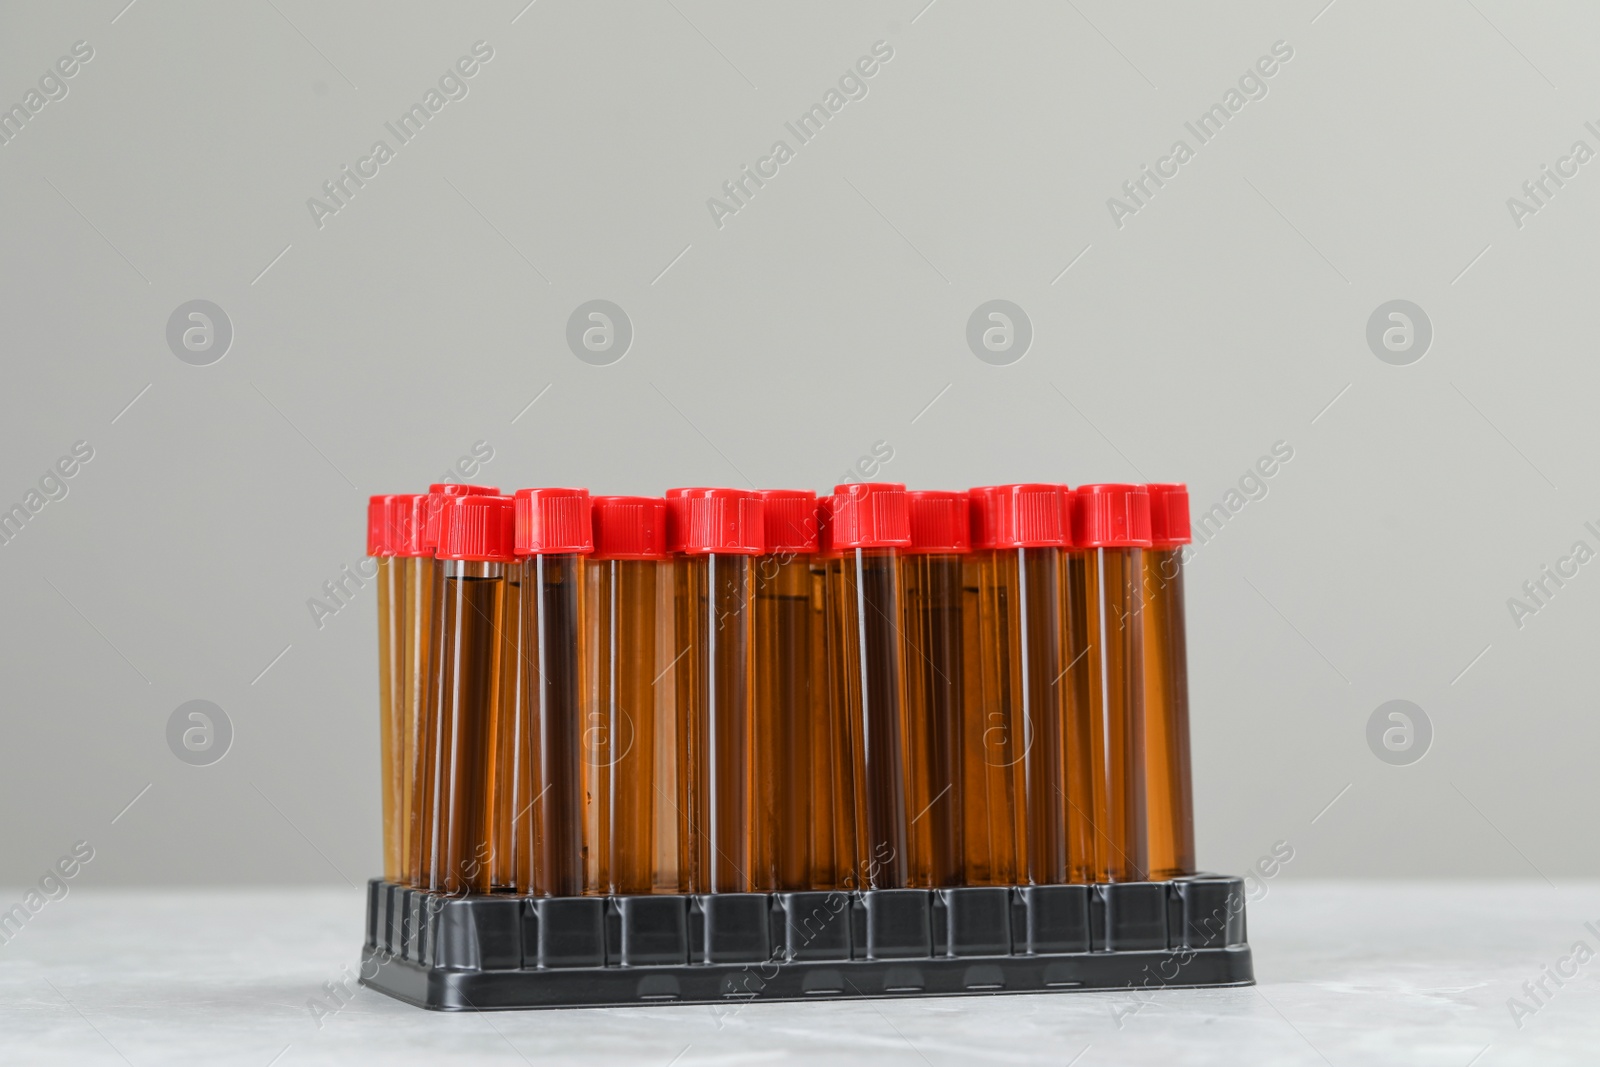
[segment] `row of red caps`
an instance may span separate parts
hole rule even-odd
[[[454,484],[432,484],[428,493],[372,496],[368,504],[368,555],[502,561],[541,554],[591,554],[600,559],[664,559],[676,554],[729,554],[818,553],[891,548],[906,552],[947,553],[1026,547],[1176,547],[1191,541],[1188,491],[1184,484],[1095,484],[1076,487],[1045,483],[986,486],[964,492],[908,491],[900,483],[852,483],[837,486],[831,497],[801,490],[671,489],[662,497],[594,496],[582,488],[533,488],[503,497],[495,487]]]

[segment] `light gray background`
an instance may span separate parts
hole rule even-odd
[[[1593,827],[1594,655],[1600,563],[1589,564],[1519,630],[1505,601],[1599,522],[1592,340],[1600,162],[1590,164],[1519,230],[1505,202],[1600,120],[1596,11],[1577,4],[1300,2],[1219,4],[712,3],[313,4],[303,0],[219,4],[109,1],[0,7],[0,104],[12,105],[79,39],[96,55],[0,154],[0,318],[4,365],[0,502],[9,507],[80,438],[96,456],[0,553],[3,882],[31,882],[81,838],[97,851],[80,884],[358,883],[379,870],[375,623],[371,586],[318,629],[306,601],[362,554],[366,495],[420,488],[485,439],[495,450],[478,481],[652,494],[676,483],[829,487],[880,439],[894,448],[882,476],[927,488],[1022,480],[1186,480],[1200,512],[1281,440],[1295,456],[1192,562],[1189,600],[1199,858],[1209,869],[1240,873],[1284,839],[1296,853],[1280,877],[1509,875],[1553,880],[1600,873]],[[469,88],[319,230],[305,204],[480,39],[495,51]],[[705,203],[881,39],[895,58],[720,231]],[[1295,57],[1142,211],[1116,228],[1105,202],[1177,138],[1280,39]],[[636,338],[615,366],[584,365],[563,341],[568,314],[595,297],[627,309]],[[1401,368],[1378,361],[1364,339],[1369,314],[1397,297],[1424,307],[1436,334],[1425,359]],[[996,297],[1025,308],[1036,339],[1015,366],[987,366],[965,346],[971,310]],[[1387,766],[1366,745],[1368,716],[1396,697],[1417,702],[1433,723],[1432,751],[1412,766]],[[196,697],[225,708],[236,736],[221,763],[189,767],[166,747],[168,715]],[[215,366],[180,363],[164,341],[168,315],[197,297],[225,308],[236,338]]]

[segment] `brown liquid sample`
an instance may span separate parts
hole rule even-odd
[[[380,747],[381,799],[385,880],[396,883],[403,879],[403,829],[408,822],[403,807],[402,786],[411,769],[404,764],[403,715],[405,618],[404,561],[393,557],[376,557],[377,608],[379,631]]]
[[[964,878],[971,885],[1012,885],[1020,882],[1027,831],[1024,819],[1024,760],[1029,750],[1023,679],[1023,659],[1017,622],[1021,600],[1017,550],[977,551],[969,560],[978,624],[974,634],[979,678],[977,701],[969,708],[963,723],[964,805]]]
[[[505,580],[503,601],[496,627],[500,645],[498,694],[499,704],[496,719],[495,765],[490,802],[492,837],[489,866],[491,887],[495,890],[512,890],[515,885],[515,832],[530,798],[522,771],[525,743],[520,642],[522,581],[525,569],[524,563],[504,563]]]
[[[586,892],[583,831],[585,813],[582,750],[582,691],[579,638],[582,628],[582,580],[584,557],[577,555],[535,555],[523,566],[522,664],[528,743],[526,747],[531,772],[529,814],[523,817],[526,827],[516,845],[518,852],[516,888],[519,893],[546,896],[575,896]]]
[[[841,591],[829,580],[829,568],[837,562],[818,558],[810,570],[813,674],[816,690],[816,710],[808,735],[808,763],[811,773],[810,806],[811,889],[825,890],[854,888],[856,845],[852,766],[845,709],[843,613],[834,604]]]
[[[420,663],[425,664],[417,679],[420,690],[416,761],[412,865],[412,884],[424,889],[437,890],[442,884],[438,859],[441,839],[439,831],[440,795],[444,780],[441,763],[441,662],[443,658],[444,564],[431,558],[420,580],[426,584],[427,609],[419,620],[424,647],[418,650]]]
[[[1181,548],[1147,550],[1143,553],[1145,722],[1144,732],[1150,878],[1161,880],[1192,874],[1196,870],[1191,773],[1184,583]]]
[[[814,667],[811,557],[788,553],[757,558],[754,636],[756,641],[755,775],[757,830],[754,880],[762,889],[802,890],[811,888],[812,864],[811,820],[813,779],[811,735],[817,711],[813,674]]]
[[[1143,754],[1143,550],[1138,548],[1098,548],[1085,551],[1082,583],[1089,669],[1088,723],[1091,759],[1094,847],[1093,879],[1100,882],[1145,880],[1148,871]]]
[[[835,682],[850,741],[857,884],[862,888],[902,888],[908,884],[910,865],[904,746],[904,664],[899,632],[901,608],[897,554],[892,550],[855,549],[829,563],[831,606],[838,616],[834,639],[839,668]]]
[[[676,673],[678,732],[680,748],[678,797],[681,880],[687,892],[757,892],[753,772],[754,638],[754,559],[745,555],[709,554],[679,557],[675,562],[677,666]]]
[[[436,561],[430,557],[406,557],[395,561],[402,567],[403,597],[401,695],[402,786],[400,802],[403,819],[401,830],[401,880],[412,885],[418,884],[418,857],[420,816],[418,808],[424,793],[419,757],[427,707],[429,650],[434,605],[430,598]]]
[[[908,784],[909,885],[921,887],[946,887],[963,884],[963,839],[964,785],[961,766],[961,742],[969,676],[966,666],[965,617],[969,613],[963,578],[964,554],[918,553],[902,557],[902,591],[905,612],[906,708],[906,773]]]
[[[583,748],[589,805],[588,882],[595,892],[618,894],[652,893],[656,877],[656,708],[658,575],[669,573],[655,560],[591,560],[586,567],[588,603],[591,698],[586,702]]]
[[[495,726],[499,711],[500,660],[502,645],[500,630],[505,582],[501,563],[446,562],[440,748],[444,782],[439,799],[439,828],[438,889],[449,894],[489,891],[492,847],[491,806],[495,761]]]
[[[1093,882],[1096,873],[1094,817],[1095,767],[1091,713],[1098,661],[1091,656],[1093,635],[1090,625],[1089,575],[1093,552],[1075,551],[1066,554],[1067,578],[1064,609],[1068,622],[1067,668],[1061,684],[1065,686],[1066,718],[1062,760],[1064,770],[1063,803],[1068,855],[1068,882],[1077,883]]]

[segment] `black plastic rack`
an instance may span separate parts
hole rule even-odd
[[[450,897],[374,880],[368,886],[366,938],[360,972],[362,983],[413,1005],[440,1011],[959,995],[1085,990],[1213,987],[1254,984],[1252,957],[1246,940],[1245,887],[1239,878],[1199,875],[1167,882],[1079,885],[603,897],[531,898],[502,895]]]

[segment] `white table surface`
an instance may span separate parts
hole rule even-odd
[[[643,1064],[649,1067],[771,1063],[886,1064],[1180,1064],[1437,1065],[1600,1064],[1600,957],[1559,986],[1518,1028],[1506,1002],[1583,942],[1600,952],[1600,939],[1583,925],[1600,926],[1600,883],[1549,886],[1542,882],[1278,883],[1250,909],[1249,926],[1259,986],[1245,989],[1164,992],[1135,1012],[1127,994],[1075,993],[845,1003],[753,1004],[734,1009],[688,1006],[459,1014],[421,1012],[366,989],[319,1023],[307,1004],[358,964],[363,895],[347,890],[137,892],[79,889],[46,907],[0,951],[0,1062],[4,1064],[243,1064],[255,1067],[342,1063]]]

